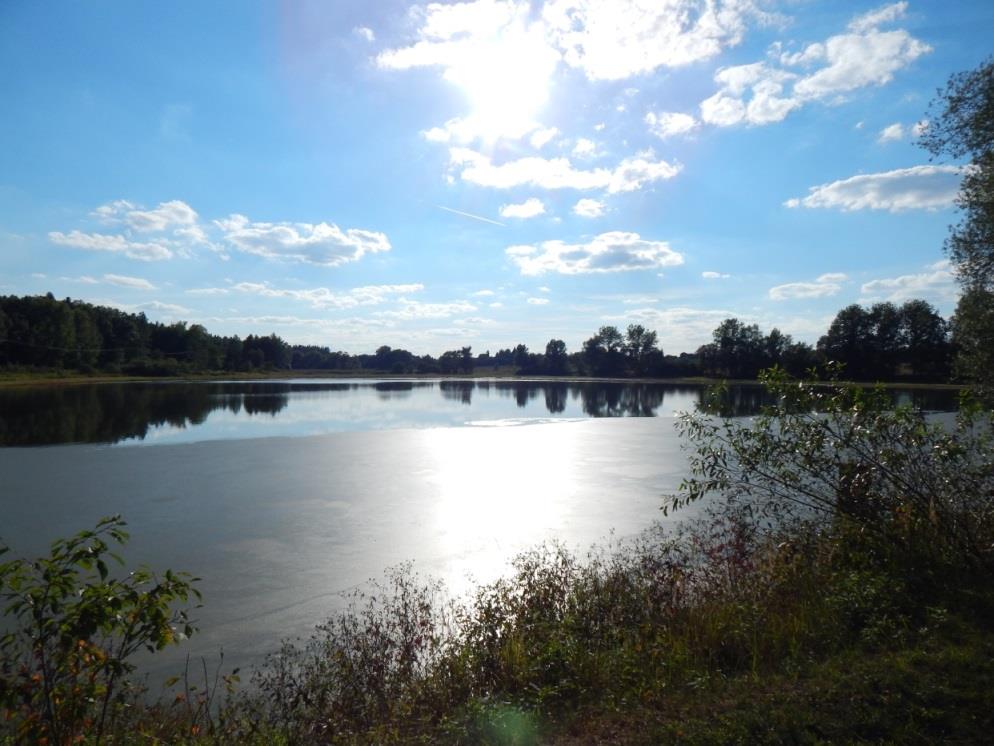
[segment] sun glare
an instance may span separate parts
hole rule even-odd
[[[550,82],[559,55],[546,44],[539,27],[525,28],[522,24],[503,28],[490,39],[467,44],[459,64],[451,66],[445,76],[464,90],[472,106],[471,118],[482,139],[493,141],[501,137],[518,138],[537,127],[536,117],[548,100]]]
[[[508,560],[521,551],[559,533],[571,519],[570,501],[576,490],[573,466],[578,457],[578,430],[568,422],[554,425],[527,425],[514,427],[429,429],[420,432],[433,459],[425,465],[430,471],[427,481],[438,491],[437,508],[431,524],[438,555],[444,559],[443,575],[451,590],[458,592],[467,588],[467,574],[480,582],[491,581],[507,569]],[[546,427],[556,428],[556,437],[549,437]],[[500,470],[500,479],[492,476],[495,470]]]

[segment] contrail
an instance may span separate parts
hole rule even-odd
[[[465,212],[439,205],[434,205],[439,209],[476,220],[504,227],[507,227],[503,223],[484,217]]]

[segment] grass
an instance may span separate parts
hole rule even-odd
[[[223,718],[191,741],[316,743],[651,744],[894,742],[898,743],[983,742],[994,723],[994,596],[986,579],[942,570],[922,579],[890,559],[881,563],[866,540],[848,527],[768,538],[739,533],[743,526],[722,519],[719,524],[699,524],[674,541],[657,534],[580,559],[552,545],[519,556],[513,576],[480,589],[468,605],[446,603],[438,587],[402,568],[354,599],[350,609],[321,627],[309,642],[288,645],[254,676],[255,689],[229,699]],[[176,735],[174,720],[163,735],[167,741]]]

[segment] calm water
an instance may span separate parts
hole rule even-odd
[[[192,571],[201,576],[206,605],[198,614],[202,633],[148,668],[153,675],[173,673],[186,654],[215,654],[222,646],[231,665],[254,664],[283,637],[303,635],[342,604],[340,592],[381,574],[387,566],[410,560],[424,573],[442,577],[456,593],[501,574],[514,554],[549,538],[580,548],[608,537],[634,534],[660,518],[661,497],[675,489],[687,469],[673,426],[675,413],[692,409],[704,394],[698,386],[488,381],[309,381],[113,384],[0,390],[0,535],[20,553],[41,553],[49,541],[93,524],[102,515],[124,513],[134,537],[126,552],[129,561]],[[761,404],[757,387],[733,390],[734,410],[747,415]],[[955,395],[935,392],[917,403],[929,409],[952,410]],[[924,394],[898,391],[899,401]]]

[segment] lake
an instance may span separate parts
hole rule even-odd
[[[705,393],[700,386],[634,383],[457,380],[305,380],[257,382],[168,382],[0,388],[0,536],[20,554],[42,553],[51,540],[93,525],[100,517],[121,512],[133,536],[125,552],[127,561],[199,574],[206,604],[196,615],[201,632],[188,643],[147,665],[152,678],[176,672],[186,654],[214,656],[223,646],[227,665],[251,666],[284,637],[304,635],[343,604],[341,594],[401,562],[412,561],[417,571],[444,579],[455,594],[504,573],[513,554],[551,538],[580,549],[607,538],[634,535],[660,518],[661,497],[675,490],[687,468],[673,425],[677,413],[693,409]],[[942,411],[955,409],[955,391],[895,391],[895,399]],[[752,414],[762,401],[759,388],[747,386],[731,390],[734,412]]]

